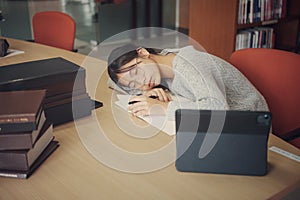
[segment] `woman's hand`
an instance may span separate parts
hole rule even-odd
[[[130,112],[135,116],[141,116],[139,117],[150,115],[159,115],[166,114],[167,106],[168,106],[168,102],[164,102],[159,100],[160,99],[154,99],[144,95],[139,95],[141,96],[134,96],[130,98],[129,103],[131,102],[135,102],[133,103],[128,105],[128,111]]]
[[[146,91],[143,92],[143,95],[147,97],[154,97],[158,99],[160,101],[164,102],[168,102],[172,100],[170,94],[166,92],[166,91],[161,88],[156,88]]]

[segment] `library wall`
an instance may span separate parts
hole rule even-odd
[[[216,0],[190,0],[189,30],[190,37],[197,41],[201,45],[205,48],[207,52],[211,53],[220,57],[224,59],[228,59],[232,52],[234,48],[235,42],[236,26],[237,0],[228,0],[224,1]]]

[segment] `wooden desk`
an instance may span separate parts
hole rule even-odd
[[[131,199],[162,199],[166,200],[183,199],[267,199],[295,185],[300,179],[300,164],[276,153],[270,151],[268,157],[269,171],[267,176],[261,177],[192,173],[183,173],[176,171],[174,163],[154,172],[136,174],[121,172],[111,168],[98,161],[84,146],[73,122],[56,127],[54,131],[55,136],[61,145],[40,167],[30,178],[26,180],[7,178],[0,178],[0,199],[26,199],[30,200],[39,199]],[[161,133],[146,139],[135,138],[124,133],[115,123],[112,113],[111,99],[112,91],[106,87],[107,75],[103,75],[99,82],[95,82],[97,73],[105,70],[105,62],[93,58],[89,58],[79,54],[67,51],[27,42],[9,39],[11,48],[25,50],[25,54],[0,59],[0,65],[4,65],[39,59],[61,56],[82,66],[87,69],[87,87],[91,96],[104,103],[104,107],[95,110],[92,116],[78,120],[79,125],[85,127],[86,138],[94,131],[90,125],[94,116],[105,131],[108,138],[118,147],[134,152],[146,152],[157,149],[171,141],[174,137]],[[269,146],[275,145],[294,154],[300,155],[300,151],[292,146],[270,134]],[[121,110],[117,110],[119,115],[127,115]],[[97,92],[93,92],[95,88],[94,83],[98,84]],[[120,157],[120,162],[128,163]]]

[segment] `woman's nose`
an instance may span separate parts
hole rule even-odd
[[[144,83],[144,76],[140,75],[138,77],[137,75],[136,81],[139,85],[143,85]]]
[[[143,70],[141,68],[137,68],[136,80],[141,81],[143,81],[145,76],[143,75],[145,75]]]

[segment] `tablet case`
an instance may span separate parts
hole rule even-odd
[[[177,171],[188,172],[195,172],[225,174],[252,175],[261,176],[267,174],[267,145],[271,122],[271,113],[267,112],[237,111],[222,111],[200,110],[190,110],[180,109],[176,111],[176,152],[177,158],[175,163]]]

